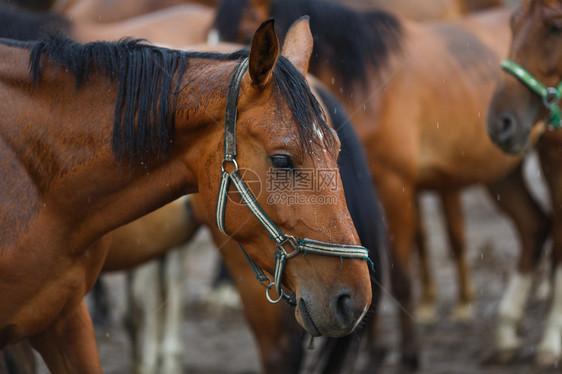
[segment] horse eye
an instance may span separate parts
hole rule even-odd
[[[562,22],[554,22],[548,25],[548,33],[553,35],[557,35],[562,33]]]
[[[288,155],[278,154],[270,157],[272,163],[274,167],[278,169],[289,170],[294,169],[294,165],[291,159]]]

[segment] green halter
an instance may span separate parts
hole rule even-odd
[[[244,73],[248,67],[248,59],[246,58],[238,65],[233,74],[229,87],[225,120],[224,153],[223,162],[221,166],[222,171],[216,210],[216,220],[217,226],[224,234],[228,235],[225,228],[225,212],[227,200],[227,195],[230,183],[236,188],[246,205],[274,240],[277,250],[273,275],[273,282],[264,272],[247,254],[244,248],[240,246],[246,257],[259,282],[266,287],[266,298],[274,304],[283,298],[291,304],[296,305],[295,295],[286,295],[281,285],[286,261],[300,253],[312,253],[332,256],[363,259],[372,266],[368,250],[362,246],[327,243],[309,239],[294,238],[293,236],[283,233],[260,206],[238,172],[238,165],[235,159],[236,153],[236,136],[237,102],[241,81]],[[280,297],[272,300],[268,292],[273,286]],[[235,169],[231,172],[227,172],[224,167],[226,163],[232,163]]]
[[[536,79],[525,69],[516,63],[508,59],[501,60],[501,68],[508,72],[517,78],[535,93],[542,98],[544,104],[550,112],[547,122],[552,129],[558,129],[562,127],[561,118],[561,113],[559,105],[562,95],[562,82],[555,87],[547,87]]]

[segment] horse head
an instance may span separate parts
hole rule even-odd
[[[280,295],[294,294],[289,298],[295,302],[297,320],[313,335],[341,336],[350,333],[363,316],[371,301],[371,290],[364,248],[360,246],[356,230],[348,212],[337,164],[339,141],[336,134],[326,124],[322,110],[306,83],[305,78],[312,49],[312,38],[306,17],[291,27],[281,53],[272,21],[266,21],[254,34],[248,57],[236,66],[232,74],[228,97],[237,101],[225,105],[217,105],[216,118],[223,126],[215,124],[208,143],[215,146],[200,149],[201,162],[196,173],[202,202],[218,201],[216,205],[207,203],[206,214],[207,220],[240,244],[255,267],[273,274],[273,279],[262,278],[270,296],[273,286]],[[206,107],[207,115],[215,109]]]
[[[522,153],[530,148],[544,130],[544,124],[541,120],[546,118],[551,127],[560,127],[560,113],[558,105],[561,96],[562,66],[562,3],[557,0],[525,0],[514,13],[511,20],[512,38],[508,58],[502,62],[502,67],[505,71],[498,83],[492,100],[488,117],[487,128],[490,137],[500,148],[509,153]]]

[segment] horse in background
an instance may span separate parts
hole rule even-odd
[[[421,0],[417,1],[399,0],[388,1],[384,0],[332,0],[342,5],[363,11],[375,10],[376,9],[383,10],[411,20],[422,22],[444,20],[453,20],[470,13],[493,8],[498,8],[504,6],[504,0]]]
[[[34,40],[52,33],[62,34],[81,42],[100,41],[104,40],[111,41],[127,37],[131,37],[148,40],[157,45],[179,48],[188,45],[201,43],[205,41],[214,18],[214,9],[203,5],[189,4],[179,5],[121,21],[104,23],[99,23],[84,21],[79,21],[64,15],[60,15],[51,11],[38,13],[0,3],[0,36],[20,40]]]
[[[224,134],[221,128],[226,102],[222,99],[209,101],[209,93],[226,92],[227,82],[240,61],[249,56],[249,72],[240,74],[242,88],[238,103],[239,163],[261,173],[270,162],[265,149],[286,152],[274,160],[279,167],[286,161],[300,167],[313,167],[310,154],[315,156],[314,166],[336,167],[336,141],[319,116],[320,110],[302,78],[312,47],[312,38],[304,32],[280,57],[272,21],[257,30],[250,52],[229,55],[188,53],[154,47],[134,42],[79,44],[57,36],[30,44],[3,39],[0,45],[2,64],[0,75],[1,91],[12,99],[2,110],[2,138],[3,182],[0,219],[3,223],[0,296],[4,302],[0,318],[0,343],[2,347],[28,337],[52,371],[67,372],[67,368],[90,372],[101,372],[90,318],[82,298],[97,277],[106,256],[110,231],[184,194],[199,191],[215,209],[214,199],[220,188],[220,170],[213,172],[209,165],[221,166],[219,152]],[[346,259],[342,270],[340,259],[309,253],[305,261],[299,256],[292,258],[282,282],[288,293],[296,290],[297,310],[302,313],[300,322],[314,334],[338,335],[349,333],[362,317],[371,297],[367,264],[361,259]],[[284,231],[329,242],[343,242],[345,251],[357,248],[361,257],[364,251],[354,245],[359,242],[343,200],[343,190],[322,193],[335,198],[336,204],[307,211],[279,206],[265,209]],[[274,250],[266,251],[269,235],[262,235],[258,223],[250,220],[233,234],[260,266],[272,272]],[[225,231],[232,230],[232,221],[242,222],[250,211],[231,206],[225,212]],[[278,122],[273,132],[295,142],[276,144],[276,138],[262,131],[279,116],[290,120]],[[318,310],[317,303],[336,305],[343,297],[346,301],[344,309]],[[309,224],[296,227],[284,217],[298,216]],[[304,227],[321,227],[325,224],[338,229],[328,234]],[[249,119],[266,121],[264,127],[248,126]],[[345,293],[334,286],[334,274]],[[95,103],[97,107],[88,109],[82,103]],[[274,99],[271,90],[279,90],[280,96]],[[158,63],[159,69],[153,70],[149,62]],[[282,85],[293,83],[291,91]],[[80,101],[80,113],[73,111]],[[25,307],[33,304],[33,313]],[[207,141],[199,141],[201,133]]]
[[[2,0],[0,3],[5,3],[36,12],[50,12],[64,16],[78,23],[94,23],[117,22],[155,12],[180,5],[201,5],[207,7],[214,8],[217,4],[217,0],[145,0],[141,1],[129,0]]]
[[[102,274],[129,269],[126,276],[126,309],[124,317],[125,326],[132,345],[132,354],[133,372],[138,373],[182,373],[181,359],[183,355],[181,333],[181,324],[184,316],[185,294],[182,287],[183,276],[185,265],[185,251],[182,247],[186,245],[201,226],[193,216],[190,200],[194,196],[189,194],[147,215],[113,231],[111,244],[102,270]],[[95,303],[103,302],[108,296],[94,298]]]
[[[556,366],[562,357],[562,137],[559,106],[562,89],[560,83],[562,79],[562,27],[560,20],[562,5],[559,1],[539,0],[524,0],[518,9],[514,11],[511,19],[512,39],[507,60],[502,61],[503,73],[497,85],[490,107],[487,125],[488,133],[496,145],[509,154],[526,154],[533,148],[537,150],[552,202],[553,221],[551,226],[553,254],[553,290],[551,304],[543,334],[536,350],[536,362],[541,366]],[[514,356],[522,346],[517,328],[524,318],[525,307],[533,281],[532,268],[522,261],[510,280],[507,291],[501,301],[496,346]]]
[[[509,37],[509,10],[484,12],[452,22],[420,23],[401,19],[384,12],[357,12],[331,3],[314,1],[277,1],[272,3],[268,17],[274,17],[281,31],[302,14],[310,14],[312,31],[316,42],[310,69],[341,101],[352,119],[365,150],[375,185],[380,195],[388,221],[392,262],[392,281],[394,292],[403,308],[400,312],[402,359],[407,368],[415,369],[419,364],[417,333],[412,318],[413,304],[409,271],[409,260],[417,228],[416,192],[430,190],[445,194],[458,194],[463,187],[484,183],[498,205],[513,219],[521,236],[522,250],[520,262],[536,261],[548,234],[549,217],[545,214],[526,188],[521,169],[522,156],[506,156],[492,144],[485,131],[485,119],[495,80],[500,74],[495,63],[506,54]],[[229,23],[218,29],[219,35],[246,40],[232,18]],[[470,288],[462,287],[459,308],[469,307],[471,299]],[[215,26],[224,20],[219,7]]]
[[[6,348],[0,351],[0,373],[5,374],[36,374],[36,366],[35,357],[32,349],[27,339]]]

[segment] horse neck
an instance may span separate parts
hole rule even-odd
[[[26,181],[37,194],[26,198],[31,203],[55,208],[58,216],[66,216],[65,220],[69,225],[89,227],[93,234],[101,234],[130,221],[184,194],[197,191],[196,177],[186,155],[199,144],[194,140],[204,124],[203,115],[195,111],[192,115],[183,114],[181,121],[176,121],[176,132],[180,134],[169,160],[155,160],[149,164],[143,163],[130,165],[126,162],[118,163],[112,150],[113,122],[118,82],[93,72],[87,83],[77,90],[74,75],[57,66],[53,65],[43,56],[41,77],[37,83],[32,83],[28,72],[25,76],[18,66],[27,66],[29,50],[14,48],[7,55],[11,56],[16,70],[16,79],[12,79],[11,68],[0,63],[0,89],[13,99],[8,102],[0,103],[0,111],[13,121],[1,124],[0,140],[11,148],[10,153],[16,154],[19,167],[32,177]],[[203,94],[195,95],[205,82],[199,67],[205,62],[194,62],[192,68],[198,76],[185,75],[183,79],[192,83],[190,88],[184,91],[193,94],[197,104],[209,111]],[[182,105],[195,105],[193,100],[180,99]],[[191,108],[182,108],[188,113]],[[5,48],[0,45],[0,53]]]

